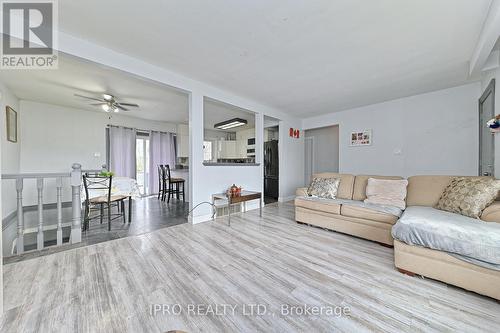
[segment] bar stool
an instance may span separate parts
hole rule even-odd
[[[184,203],[185,201],[185,180],[182,178],[171,178],[170,166],[167,164],[164,168],[166,175],[166,181],[163,185],[163,202],[167,193],[168,195],[167,203],[169,203],[171,195],[173,196],[175,194],[178,200],[181,194]],[[168,189],[167,185],[168,183]]]

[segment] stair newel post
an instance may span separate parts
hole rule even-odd
[[[19,254],[24,252],[24,221],[22,196],[23,188],[23,178],[22,177],[16,179],[17,204],[17,243],[16,247],[17,249],[17,253]]]
[[[37,244],[37,250],[42,250],[44,246],[43,222],[43,193],[44,179],[42,178],[37,178],[37,183],[38,205],[38,223]]]
[[[81,225],[81,190],[82,174],[81,165],[75,162],[72,166],[71,176],[70,179],[72,190],[72,216],[71,239],[71,243],[77,243],[81,242],[81,232],[82,234]]]
[[[58,177],[56,180],[57,195],[57,244],[58,246],[62,245],[62,193],[63,181],[62,177]]]

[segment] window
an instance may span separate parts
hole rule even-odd
[[[142,194],[145,195],[149,190],[148,186],[149,182],[149,136],[146,134],[138,133],[136,140],[136,176],[137,182]]]

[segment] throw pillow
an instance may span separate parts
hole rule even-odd
[[[322,198],[335,199],[337,194],[338,189],[340,182],[340,178],[314,178],[312,182],[307,191],[309,196],[314,196]]]
[[[455,213],[474,218],[479,218],[485,208],[495,201],[500,191],[500,181],[493,178],[477,177],[453,177],[449,185],[444,190],[435,208],[446,211]]]
[[[369,178],[368,183],[366,189],[366,193],[367,199],[364,200],[365,203],[368,203],[381,205],[394,206],[399,208],[403,211],[406,207],[406,200],[408,180],[395,180],[381,179]]]

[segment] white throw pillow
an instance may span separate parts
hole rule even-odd
[[[406,204],[405,199],[407,194],[407,190],[408,180],[393,180],[369,178],[368,180],[368,184],[366,188],[366,193],[367,199],[364,200],[365,203],[368,203],[381,205],[394,206],[399,208],[403,210],[406,208]]]

